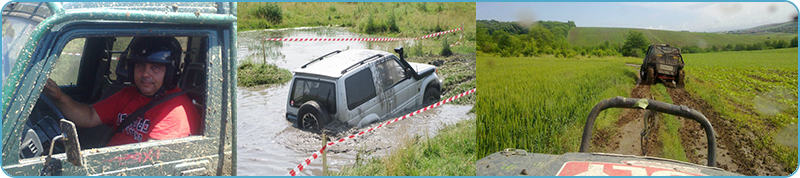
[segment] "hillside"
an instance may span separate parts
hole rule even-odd
[[[788,22],[771,24],[759,26],[747,29],[742,30],[730,31],[728,33],[746,34],[759,33],[769,32],[778,33],[791,33],[796,34],[797,30],[798,22],[794,21],[790,21]]]
[[[635,30],[644,33],[650,43],[664,43],[679,46],[687,46],[694,45],[702,48],[706,48],[712,46],[722,46],[730,44],[747,44],[760,43],[769,40],[781,40],[790,41],[797,35],[786,33],[763,33],[755,35],[726,34],[690,32],[675,31],[657,30],[622,28],[588,27],[576,27],[571,29],[567,39],[570,44],[576,46],[594,46],[603,44],[607,41],[612,44],[623,44],[628,30]]]

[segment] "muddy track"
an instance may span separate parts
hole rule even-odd
[[[710,104],[699,98],[694,97],[683,89],[666,87],[668,92],[675,105],[683,105],[699,111],[705,115],[711,123],[716,133],[717,151],[716,155],[717,161],[717,166],[727,171],[753,176],[786,176],[792,172],[786,172],[784,166],[775,159],[767,148],[758,148],[756,144],[760,138],[757,134],[739,128],[729,119],[724,118],[714,110]],[[616,133],[599,130],[592,139],[592,147],[591,151],[623,154],[630,155],[644,155],[656,157],[662,157],[662,144],[657,135],[660,124],[652,124],[653,127],[648,128],[649,132],[645,141],[641,140],[644,126],[645,111],[636,109],[625,109],[616,123]],[[675,117],[681,120],[682,126],[679,130],[682,145],[690,162],[701,165],[707,165],[707,142],[705,132],[698,123],[690,119]],[[644,98],[653,99],[649,85],[637,85],[630,93],[630,98]],[[664,114],[656,114],[648,117],[648,123],[659,123],[658,120],[663,118]],[[641,78],[637,78],[637,83],[640,83]],[[626,65],[635,67],[639,65]],[[641,147],[643,142],[645,146]]]
[[[703,100],[692,96],[691,94],[682,89],[672,88],[668,88],[667,90],[676,105],[684,105],[701,112],[709,119],[716,133],[717,147],[717,165],[725,170],[746,175],[771,176],[781,175],[784,176],[791,173],[784,171],[784,166],[775,160],[769,150],[765,148],[761,149],[757,148],[756,144],[760,138],[754,133],[746,131],[747,129],[736,128],[736,125],[729,119],[723,118],[719,113],[715,112],[712,106]],[[682,143],[690,162],[705,165],[706,161],[707,146],[705,137],[705,133],[700,126],[694,121],[687,119],[682,119],[682,126],[680,130]]]
[[[623,109],[622,114],[615,124],[618,129],[615,134],[612,135],[606,131],[598,131],[597,136],[592,140],[595,149],[593,151],[631,155],[660,155],[660,151],[661,145],[657,138],[653,133],[657,133],[659,126],[654,118],[657,118],[657,115],[648,115],[648,119],[644,119],[646,114],[646,110],[634,109]],[[630,97],[635,98],[647,98],[652,99],[653,97],[650,91],[650,85],[639,85],[631,91]],[[646,122],[652,127],[644,127]]]

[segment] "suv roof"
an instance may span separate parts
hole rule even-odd
[[[372,57],[377,55],[386,56],[391,55],[391,53],[375,50],[347,50],[339,52],[335,55],[336,51],[322,56],[322,57],[315,59],[302,67],[293,71],[296,74],[304,74],[319,75],[334,78],[338,78],[352,71],[344,71],[350,69],[354,69],[360,62],[365,62],[369,59],[377,59]]]
[[[680,54],[680,49],[676,47],[671,46],[666,44],[658,44],[656,45],[652,45],[652,46],[655,50],[653,51],[657,53],[655,54]]]

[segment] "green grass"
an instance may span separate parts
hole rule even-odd
[[[375,37],[389,37],[412,38],[452,29],[463,27],[462,31],[447,34],[403,44],[407,56],[426,57],[439,56],[443,48],[445,41],[450,45],[460,41],[459,45],[450,48],[455,54],[475,54],[475,11],[476,7],[474,2],[278,2],[277,5],[281,7],[283,13],[281,22],[277,23],[255,16],[256,12],[259,8],[268,4],[267,2],[240,2],[238,8],[238,31],[283,28],[321,26],[341,26],[346,27],[351,31],[359,33],[367,33],[366,28],[370,17],[375,26],[387,26],[393,13],[398,31],[384,31],[371,34]],[[389,52],[393,49],[384,49]]]
[[[475,67],[476,57],[473,52],[472,54],[458,54],[448,57],[435,56],[417,57],[411,57],[407,59],[408,61],[429,64],[433,62],[441,62],[445,64],[437,66],[437,75],[442,81],[442,100],[462,93],[472,89],[476,88],[476,76]],[[449,103],[454,104],[474,104],[476,100],[476,94],[470,94]]]
[[[797,123],[798,110],[797,105],[798,92],[797,85],[798,72],[797,63],[797,48],[739,52],[729,52],[694,54],[688,54],[684,55],[687,77],[686,90],[706,101],[726,119],[732,120],[739,129],[751,132],[761,139],[755,144],[758,149],[769,149],[778,160],[786,165],[787,171],[792,172],[797,166],[797,148],[785,146],[775,143],[775,136],[780,129],[793,123]]]
[[[560,154],[568,152],[577,152],[584,123],[592,107],[603,99],[619,96],[628,96],[631,89],[635,86],[637,75],[635,68],[624,65],[641,59],[627,58],[559,59],[550,57],[542,58],[514,58],[480,57],[477,68],[478,82],[481,93],[476,102],[476,110],[478,122],[478,158],[506,148],[517,148],[536,153]],[[596,130],[612,130],[622,110],[608,110],[599,115],[595,126]]]
[[[403,141],[405,147],[395,149],[390,155],[379,158],[374,158],[369,160],[364,164],[358,163],[351,167],[346,167],[340,172],[333,173],[336,176],[418,176],[422,175],[427,176],[475,176],[476,146],[476,130],[475,119],[461,121],[453,125],[449,125],[440,130],[436,136],[425,138],[418,136]]]
[[[265,5],[265,2],[240,2],[238,8],[239,21],[238,26],[241,31],[257,29],[317,26],[336,26],[353,27],[354,31],[364,32],[370,18],[376,26],[386,25],[394,14],[396,24],[400,32],[388,32],[384,34],[391,36],[414,37],[440,31],[454,29],[463,26],[473,40],[475,35],[475,15],[476,3],[472,2],[282,2],[276,3],[282,8],[283,20],[279,23],[273,24],[265,19],[258,18],[255,13],[258,8]]]
[[[707,48],[713,46],[724,46],[730,44],[734,45],[739,44],[748,44],[761,43],[767,40],[776,40],[781,39],[788,42],[798,34],[775,33],[771,33],[756,35],[747,35],[725,34],[673,31],[641,29],[623,28],[587,27],[577,27],[571,29],[568,37],[568,41],[571,45],[578,46],[595,46],[604,44],[607,41],[612,44],[622,45],[626,39],[627,31],[633,30],[643,32],[651,44],[668,44],[680,47],[694,45],[703,48]]]
[[[686,153],[681,142],[679,130],[682,126],[681,121],[675,116],[667,114],[659,114],[662,116],[659,120],[659,124],[662,124],[658,131],[658,137],[662,144],[661,156],[659,157],[689,162],[688,158],[686,157]],[[669,94],[668,94],[664,85],[653,85],[651,88],[651,92],[654,96],[655,100],[664,102],[669,103],[674,103]]]
[[[246,60],[243,60],[239,66],[237,72],[237,76],[238,86],[243,86],[247,87],[259,85],[282,83],[288,82],[291,79],[292,75],[290,71],[286,69],[280,68],[273,64],[265,63],[257,63]]]

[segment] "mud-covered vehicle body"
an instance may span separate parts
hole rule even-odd
[[[333,120],[337,120],[352,126],[360,127],[383,118],[401,113],[427,103],[440,100],[441,82],[437,75],[435,66],[424,64],[409,62],[390,53],[373,50],[337,50],[317,58],[293,71],[294,75],[292,81],[287,103],[286,118],[296,123],[299,128],[317,131]],[[402,47],[394,50],[402,57]]]
[[[3,32],[3,50],[2,165],[4,172],[12,176],[57,175],[235,175],[236,67],[236,3],[224,2],[159,2],[155,3],[123,2],[34,3],[30,2],[12,2],[5,5],[2,12]],[[127,50],[133,38],[154,36],[177,38],[183,49],[177,84],[194,104],[201,119],[201,133],[183,138],[151,141],[117,146],[104,146],[115,131],[104,125],[92,128],[65,127],[69,122],[42,92],[48,77],[57,82],[61,90],[75,101],[90,104],[97,102],[131,84],[132,78],[126,71]]]
[[[658,44],[656,45],[650,45],[648,48],[647,53],[640,68],[640,74],[643,84],[649,85],[654,84],[659,80],[666,84],[670,85],[674,82],[675,86],[681,88],[684,86],[685,74],[683,70],[684,66],[684,62],[679,48],[670,46],[665,44]]]
[[[603,100],[593,108],[586,121],[578,153],[567,153],[560,155],[533,153],[528,153],[524,150],[516,149],[506,149],[489,155],[476,162],[476,171],[478,176],[517,176],[521,175],[542,176],[681,176],[742,176],[716,167],[716,146],[715,133],[713,127],[703,114],[687,107],[646,99],[616,97]],[[601,111],[608,108],[621,108],[642,109],[669,114],[696,121],[701,125],[706,134],[708,157],[706,166],[669,159],[653,157],[602,153],[590,153],[589,149],[595,120]]]

